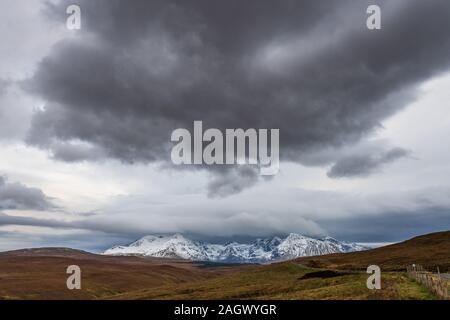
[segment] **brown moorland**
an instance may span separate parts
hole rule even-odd
[[[276,263],[270,265],[250,267],[246,270],[213,278],[186,283],[178,286],[168,285],[115,295],[111,299],[396,299],[413,299],[420,300],[437,298],[421,285],[407,277],[406,266],[414,263],[422,265],[430,269],[435,269],[438,265],[442,272],[448,271],[450,264],[450,231],[420,236],[397,244],[360,252],[299,258],[291,261]],[[366,270],[368,266],[376,263],[382,270],[382,290],[368,290],[366,286],[367,275]]]
[[[407,265],[418,264],[433,272],[439,267],[441,272],[448,272],[450,269],[450,231],[444,231],[415,237],[409,240],[403,242],[366,251],[310,257],[304,257],[294,260],[298,263],[309,267],[339,269],[344,270],[363,270],[372,264],[380,266],[381,270],[400,271],[405,271]]]
[[[407,265],[415,263],[434,270],[439,265],[441,272],[448,272],[450,264],[450,230],[417,237],[401,243],[362,252],[299,258],[294,260],[266,265],[250,265],[229,266],[195,263],[189,261],[148,258],[133,256],[104,256],[71,249],[55,248],[29,249],[0,253],[0,299],[436,299],[425,288],[407,277],[404,271]],[[67,290],[66,285],[66,267],[73,264],[82,267],[82,290]],[[382,269],[382,290],[368,290],[366,286],[367,275],[365,271],[370,264],[378,264]]]
[[[103,256],[82,251],[64,248],[42,248],[38,249],[27,249],[0,253],[0,299],[97,299],[134,290],[157,287],[169,284],[177,284],[214,277],[234,270],[226,267],[214,268],[199,268],[197,264],[188,261],[138,257],[112,256]],[[80,265],[82,276],[82,290],[68,290],[66,284],[67,277],[66,270],[69,265]]]

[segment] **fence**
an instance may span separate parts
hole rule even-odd
[[[438,274],[434,274],[425,270],[422,266],[418,265],[407,266],[407,272],[409,277],[415,280],[419,283],[423,285],[434,294],[443,299],[450,299],[448,289],[449,280],[445,278],[440,276],[439,272],[438,270]]]

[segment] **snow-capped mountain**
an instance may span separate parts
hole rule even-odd
[[[276,237],[265,239],[258,239],[248,244],[242,244],[234,242],[223,244],[212,244],[204,242],[189,240],[179,233],[171,236],[146,236],[126,246],[116,246],[109,249],[104,252],[105,255],[137,255],[166,258],[178,258],[199,261],[226,262],[227,263],[262,263],[266,262],[286,260],[304,256],[309,256],[365,250],[367,248],[354,243],[341,242],[335,239],[328,237],[321,239],[315,239],[292,233],[285,238]]]

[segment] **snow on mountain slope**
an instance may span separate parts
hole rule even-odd
[[[329,237],[321,239],[315,239],[292,233],[284,239],[277,237],[266,239],[258,239],[249,244],[242,244],[234,242],[225,244],[210,244],[205,242],[195,241],[185,238],[182,234],[177,234],[170,236],[146,236],[126,246],[116,246],[109,249],[104,252],[105,255],[139,255],[166,258],[178,258],[199,261],[206,261],[236,263],[257,263],[286,260],[306,256],[322,255],[332,253],[347,252],[364,250],[368,248],[352,243],[345,243]]]
[[[193,260],[209,260],[205,253],[204,248],[197,243],[185,238],[181,234],[176,234],[170,237],[162,236],[146,236],[134,242],[127,246],[117,246],[105,251],[105,254],[116,255],[140,255],[158,257],[175,258],[179,258]]]

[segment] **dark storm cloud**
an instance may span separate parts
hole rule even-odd
[[[8,183],[4,178],[0,176],[0,210],[46,210],[55,208],[48,197],[40,190],[36,188],[31,188],[19,183]]]
[[[83,27],[75,36],[62,40],[40,64],[34,76],[23,85],[26,89],[48,101],[45,110],[34,115],[28,141],[32,145],[51,150],[56,158],[66,161],[95,160],[102,158],[114,158],[128,163],[141,162],[170,161],[170,134],[176,127],[191,128],[194,120],[203,120],[204,127],[227,128],[280,128],[280,152],[283,159],[303,163],[310,153],[329,147],[339,147],[354,143],[380,126],[380,122],[401,109],[412,95],[414,85],[448,69],[450,61],[450,2],[445,0],[422,1],[418,0],[376,1],[383,9],[382,31],[368,31],[365,25],[366,7],[374,1],[214,1],[208,0],[186,1],[94,1],[81,0]],[[212,191],[227,194],[240,190],[228,175],[222,175],[210,184]],[[66,0],[57,5],[49,7],[47,15],[64,23]],[[250,175],[242,184],[251,185],[254,180]],[[338,162],[335,171],[343,166]],[[232,185],[223,185],[228,179]],[[77,142],[85,143],[81,149]]]
[[[220,171],[216,171],[208,185],[208,197],[227,196],[238,193],[247,188],[253,185],[260,179],[259,172],[258,168],[255,168],[247,166],[247,167],[230,168],[230,169]]]
[[[10,83],[9,81],[5,80],[0,78],[0,96],[1,96],[5,93],[7,88]]]
[[[76,143],[65,142],[61,143],[55,143],[52,145],[53,157],[60,160],[67,162],[92,161],[102,159],[102,155],[98,149],[92,147],[92,146],[81,143]]]
[[[327,173],[328,177],[333,178],[367,176],[379,170],[383,165],[388,164],[396,160],[409,155],[409,151],[401,148],[394,148],[380,154],[372,154],[354,155],[342,158],[335,163]]]

